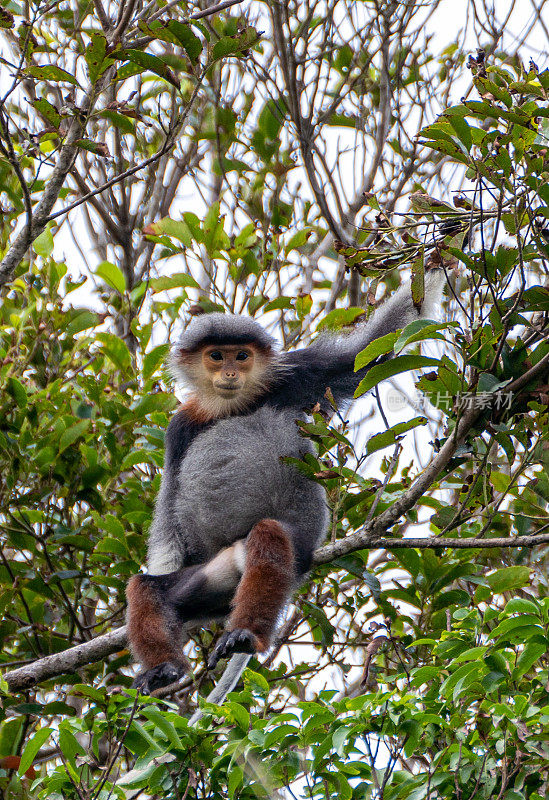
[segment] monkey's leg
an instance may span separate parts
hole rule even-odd
[[[133,652],[146,669],[135,678],[134,686],[145,694],[175,681],[188,671],[189,665],[181,650],[180,642],[182,626],[187,623],[218,616],[225,617],[229,612],[229,605],[244,568],[244,542],[238,542],[222,551],[206,564],[183,568],[173,573],[162,575],[140,575],[132,577],[127,588],[128,609],[127,620],[129,639]]]
[[[228,629],[222,636],[211,656],[208,665],[211,670],[221,658],[225,658],[235,652],[254,652],[268,650],[280,614],[296,582],[294,551],[289,531],[280,523],[272,519],[264,519],[255,525],[246,539],[246,560],[245,569],[232,603],[233,610],[228,623]]]
[[[178,645],[178,638],[175,634],[176,617],[173,611],[166,602],[166,576],[135,575],[129,581],[126,592],[128,604],[127,617],[128,636],[133,653],[146,669],[135,677],[133,686],[144,694],[148,694],[158,688],[175,681],[187,671],[189,665]]]

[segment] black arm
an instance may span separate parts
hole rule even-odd
[[[351,332],[337,335],[323,334],[309,347],[282,355],[281,382],[272,390],[272,401],[276,405],[300,408],[310,408],[318,401],[328,412],[330,407],[324,396],[328,386],[338,404],[352,398],[356,389],[371,365],[354,372],[355,357],[372,341],[400,329],[421,316],[431,317],[440,300],[445,279],[443,270],[434,270],[427,274],[425,282],[425,299],[419,312],[414,306],[409,282],[405,284],[377,309],[367,322],[357,325]]]

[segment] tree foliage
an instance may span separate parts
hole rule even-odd
[[[7,0],[0,9],[1,64],[6,77],[0,99],[0,284],[0,485],[2,689],[0,787],[6,797],[75,799],[294,796],[319,798],[540,800],[547,795],[548,665],[547,545],[549,541],[549,232],[549,71],[516,55],[502,20],[476,2],[468,7],[475,22],[471,56],[463,43],[429,35],[450,3],[309,2],[168,4],[155,2],[20,4]],[[369,372],[358,395],[390,382],[389,398],[410,396],[402,415],[374,414],[376,400],[365,396],[351,416],[339,408],[330,422],[317,413],[302,428],[319,450],[295,466],[326,486],[332,512],[329,542],[317,552],[315,569],[289,609],[272,654],[254,661],[223,707],[203,702],[216,676],[203,666],[218,628],[197,630],[186,648],[194,671],[176,690],[141,699],[130,689],[133,666],[122,635],[125,584],[141,565],[162,463],[164,432],[177,402],[166,367],[168,344],[186,314],[217,309],[253,315],[290,348],[356,321],[411,271],[413,295],[421,301],[426,269],[442,265],[449,278],[445,321],[424,320],[372,344],[357,360],[357,366],[394,351]],[[541,3],[536,3],[520,45],[540,31]],[[206,715],[191,727],[188,716],[200,702]]]

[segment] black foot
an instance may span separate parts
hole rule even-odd
[[[221,637],[210,657],[208,663],[208,669],[214,669],[220,659],[229,657],[234,653],[255,653],[257,649],[257,643],[256,636],[250,631],[246,629],[237,629],[230,631],[226,631]]]
[[[168,685],[175,682],[186,673],[183,667],[172,662],[164,662],[156,666],[137,675],[133,682],[133,688],[136,688],[142,694],[150,694],[157,689]]]

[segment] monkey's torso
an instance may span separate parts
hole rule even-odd
[[[186,418],[184,409],[173,420],[167,435],[166,465],[150,534],[148,566],[150,574],[170,573],[180,567],[207,561],[223,548],[247,536],[254,525],[264,518],[280,520],[290,530],[302,563],[298,564],[299,571],[306,571],[310,557],[327,529],[328,512],[323,488],[304,476],[293,466],[282,461],[284,457],[302,458],[307,452],[315,452],[311,442],[301,436],[295,421],[302,413],[295,409],[280,409],[266,404],[251,412],[219,420],[205,426],[198,426]]]

